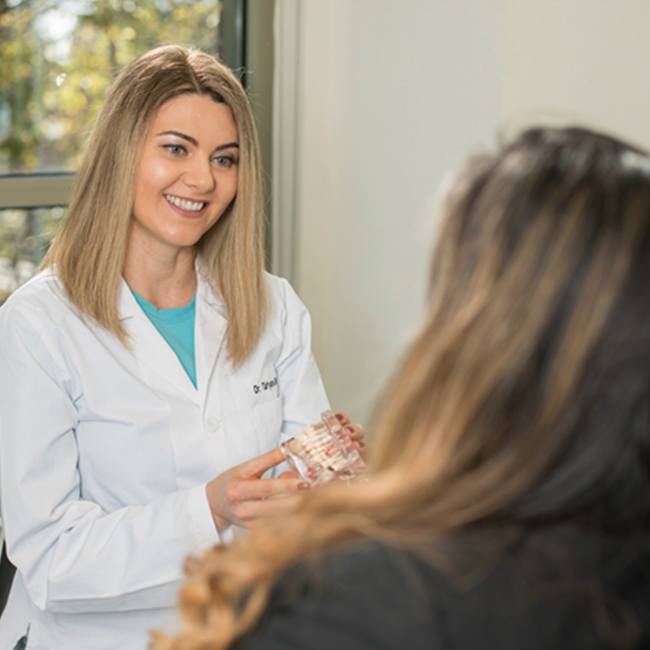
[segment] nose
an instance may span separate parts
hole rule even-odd
[[[187,166],[184,173],[183,179],[186,185],[194,191],[203,194],[208,193],[214,190],[216,186],[216,180],[214,176],[212,167],[209,160],[204,160],[197,156],[187,162]]]

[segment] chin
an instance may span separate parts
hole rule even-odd
[[[204,233],[204,229],[197,229],[193,228],[191,229],[184,229],[174,230],[170,232],[164,233],[164,239],[170,244],[182,247],[193,246],[200,240]]]

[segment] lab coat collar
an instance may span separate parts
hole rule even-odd
[[[197,257],[195,266],[197,274],[197,301],[195,334],[195,350],[197,385],[203,404],[207,397],[206,391],[218,362],[225,366],[227,362],[227,356],[223,350],[228,327],[225,305],[213,289],[205,263],[202,258]]]
[[[227,321],[225,317],[225,307],[212,288],[203,262],[198,258],[196,263],[197,279],[197,291],[195,325],[195,353],[197,388],[194,387],[173,350],[159,333],[138,304],[125,280],[121,279],[118,297],[118,311],[119,317],[128,334],[131,348],[142,371],[152,386],[171,384],[186,397],[197,403],[205,403],[206,389],[223,346],[227,329]]]
[[[224,318],[226,318],[226,310],[225,306],[213,289],[206,263],[201,257],[197,256],[195,263],[195,268],[197,276],[197,298],[202,302],[218,312]]]

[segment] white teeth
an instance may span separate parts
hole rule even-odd
[[[202,209],[206,205],[205,202],[198,202],[186,200],[169,194],[164,194],[166,200],[172,204],[184,210],[193,211],[198,211]]]

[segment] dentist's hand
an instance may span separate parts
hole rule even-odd
[[[275,449],[251,460],[231,468],[208,483],[206,487],[206,493],[216,528],[221,531],[231,524],[244,527],[252,527],[262,519],[287,513],[294,509],[299,500],[297,495],[300,491],[308,488],[309,484],[298,478],[294,478],[287,472],[278,478],[262,479],[262,475],[269,469],[283,462],[285,458],[280,449]]]
[[[336,418],[338,419],[345,432],[350,438],[355,446],[363,458],[365,455],[366,448],[365,437],[366,433],[364,428],[361,424],[353,423],[345,413],[340,411],[335,413]]]

